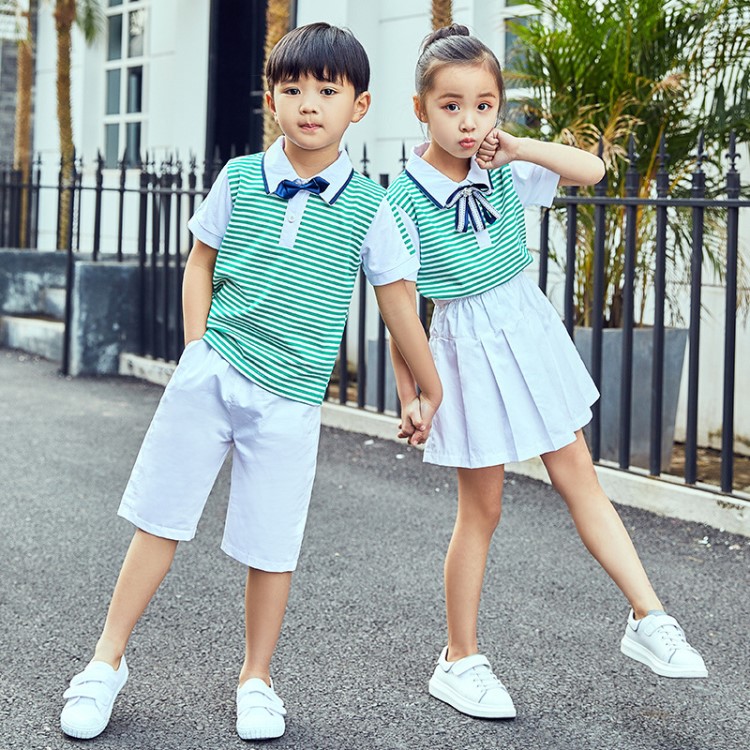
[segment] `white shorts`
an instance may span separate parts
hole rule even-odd
[[[315,472],[320,429],[320,408],[274,395],[246,378],[202,340],[189,343],[165,391],[145,437],[117,513],[146,532],[174,540],[192,540],[208,496],[230,448],[234,446],[230,494],[221,549],[241,563],[268,572],[294,571],[299,556]]]

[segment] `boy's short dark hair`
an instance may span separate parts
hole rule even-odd
[[[310,75],[321,81],[347,80],[354,88],[357,96],[368,89],[370,73],[369,60],[362,45],[349,30],[319,22],[296,28],[284,36],[273,48],[266,65],[265,73],[268,89],[272,92],[275,85],[285,80],[293,80],[305,75]]]

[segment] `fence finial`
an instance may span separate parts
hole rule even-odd
[[[625,177],[625,195],[628,197],[634,197],[638,195],[640,183],[640,175],[637,166],[638,155],[636,151],[636,145],[634,136],[631,132],[629,139],[628,146],[628,166]]]
[[[636,149],[636,144],[634,135],[631,133],[629,137],[628,144],[628,161],[629,169],[633,169],[636,167],[636,163],[638,156]]]
[[[726,157],[729,161],[730,165],[725,177],[726,193],[728,198],[733,199],[739,199],[741,192],[740,174],[736,167],[736,160],[741,156],[737,153],[736,144],[736,135],[733,130],[730,134],[729,147]],[[736,225],[733,231],[736,242],[737,232]]]
[[[602,178],[594,187],[594,194],[600,196],[606,195],[608,182],[607,172],[605,163],[605,170]],[[603,155],[604,153],[604,140],[602,135],[600,133],[597,151],[598,153],[598,157],[604,161]]]
[[[666,146],[666,137],[663,132],[660,138],[659,150],[657,158],[658,166],[656,178],[657,194],[660,197],[665,197],[669,191],[669,176],[667,167],[669,160],[669,155]]]
[[[737,171],[736,165],[737,159],[739,159],[741,155],[737,152],[736,143],[736,131],[731,131],[729,139],[729,148],[725,157],[729,162],[729,172],[733,173]]]
[[[704,131],[702,128],[699,132],[697,146],[696,157],[697,161],[697,165],[696,172],[702,172],[702,163],[705,157],[705,138]]]

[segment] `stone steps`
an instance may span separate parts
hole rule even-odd
[[[52,361],[62,361],[64,326],[63,321],[32,317],[7,315],[0,317],[0,346],[17,349],[41,356]]]

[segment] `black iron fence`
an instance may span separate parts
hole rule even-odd
[[[750,200],[742,197],[735,139],[730,139],[723,194],[707,196],[702,147],[700,143],[688,194],[672,192],[664,148],[653,191],[644,193],[632,143],[623,196],[608,197],[606,180],[586,194],[569,188],[541,215],[538,258],[539,286],[557,299],[569,333],[578,340],[580,323],[590,323],[589,369],[604,398],[594,406],[588,437],[594,459],[627,469],[633,464],[632,427],[645,410],[649,423],[647,471],[654,476],[664,473],[665,341],[669,328],[668,284],[685,291],[689,311],[680,315],[687,330],[687,417],[684,440],[684,482],[697,482],[701,312],[706,258],[706,218],[721,228],[711,241],[711,264],[724,294],[723,360],[714,386],[722,389],[720,476],[716,482],[724,493],[735,493],[735,381],[741,210],[750,208]],[[140,354],[167,360],[178,360],[183,347],[181,289],[184,262],[193,240],[185,225],[222,167],[218,158],[199,165],[193,157],[184,163],[175,158],[144,161],[138,169],[105,170],[101,157],[87,169],[77,159],[72,181],[63,185],[61,169],[56,183],[44,180],[41,160],[32,163],[28,181],[9,167],[0,167],[0,243],[7,247],[38,247],[48,219],[46,246],[51,249],[63,223],[63,194],[68,194],[66,251],[68,255],[68,297],[72,292],[73,267],[78,259],[137,264],[139,277]],[[345,333],[327,399],[384,412],[392,397],[389,390],[386,332],[380,316],[372,355],[368,357],[367,323],[371,297],[361,274],[357,306],[346,328],[356,327],[356,335]],[[649,392],[645,404],[634,393],[634,378],[644,374],[634,370],[634,336],[644,325],[653,345],[648,366]],[[618,378],[604,379],[609,355],[605,354],[605,332],[615,326],[620,330]],[[613,402],[619,403],[616,426],[606,426],[602,415]],[[617,434],[616,454],[607,456],[603,444],[613,431]],[[688,253],[674,253],[668,243],[679,242],[680,230]],[[422,298],[419,309],[424,325],[428,324],[429,304]],[[365,149],[360,165],[366,175],[370,161]],[[356,358],[350,357],[349,347],[356,337]],[[381,173],[378,180],[386,187],[390,177]],[[63,371],[67,368],[68,347],[64,351]],[[368,404],[368,377],[373,387]]]

